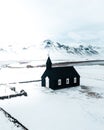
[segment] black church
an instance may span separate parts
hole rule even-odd
[[[63,67],[52,67],[52,63],[50,57],[48,57],[46,64],[46,69],[42,76],[41,75],[41,79],[42,83],[41,81],[43,87],[47,87],[55,90],[58,89],[72,87],[81,85],[80,84],[80,76],[73,66]]]

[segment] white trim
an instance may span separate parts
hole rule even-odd
[[[62,83],[62,80],[60,79],[58,79],[58,85],[59,87]]]

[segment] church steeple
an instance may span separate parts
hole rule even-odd
[[[49,55],[46,63],[46,69],[51,69],[52,67],[52,63],[50,58]]]

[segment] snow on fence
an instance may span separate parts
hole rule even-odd
[[[23,90],[21,90],[20,93],[16,94],[13,94],[5,96],[1,96],[0,99],[1,100],[8,99],[20,96],[24,96],[22,95],[27,96],[27,93]]]
[[[16,127],[21,127],[22,129],[23,130],[30,130],[27,128],[21,123],[19,121],[13,117],[7,112],[2,108],[0,106],[0,111],[4,113],[5,117],[7,117],[9,121],[13,123],[13,125],[14,123]]]
[[[36,82],[40,82],[42,80],[28,80],[30,81],[25,81],[15,82],[5,83],[1,83],[0,85],[4,85],[8,86],[10,90],[14,91],[16,94],[12,94],[3,96],[0,96],[0,100],[8,99],[20,96],[27,96],[27,92],[26,92],[23,90],[22,90],[18,93],[15,88],[16,87],[10,87],[11,84],[20,84],[27,83]]]

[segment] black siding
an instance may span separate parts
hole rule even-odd
[[[50,80],[48,81],[50,81],[49,84],[49,88],[56,90],[57,89],[72,87],[79,86],[80,84],[80,76],[76,70],[75,71],[74,67],[58,67],[56,68],[46,69],[41,78],[42,82],[41,84],[44,88],[46,85],[45,77],[46,78],[48,76]],[[58,85],[58,79],[61,79],[62,80],[62,84],[60,85]],[[66,78],[69,78],[69,84],[66,84]],[[74,81],[74,77],[78,78],[77,79],[77,81],[75,84]]]

